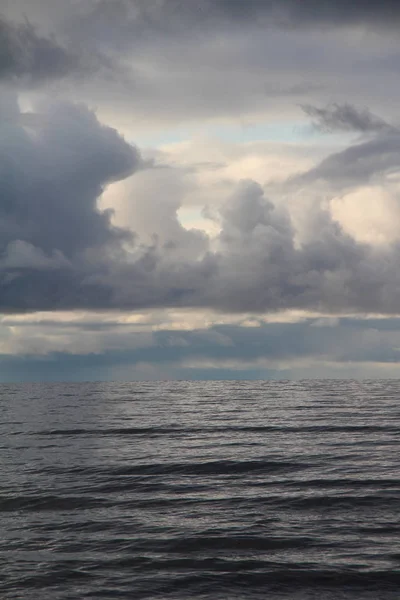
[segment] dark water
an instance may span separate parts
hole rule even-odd
[[[94,598],[234,599],[238,598],[345,599],[398,599],[400,595],[400,405],[400,381],[306,381],[298,382],[178,382],[171,383],[0,385],[0,529],[0,598],[8,599],[47,600]]]

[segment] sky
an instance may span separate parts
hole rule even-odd
[[[399,377],[400,347],[400,2],[394,0],[37,0],[2,0],[0,4],[0,381],[46,381],[212,379],[392,378]]]

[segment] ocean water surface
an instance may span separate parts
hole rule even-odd
[[[400,381],[318,381],[286,382],[168,382],[0,385],[0,599],[6,600],[144,599],[350,599],[399,600],[400,580]]]

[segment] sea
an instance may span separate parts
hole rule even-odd
[[[400,381],[306,380],[302,381],[259,381],[7,384],[0,385],[0,596],[2,600],[158,599],[175,600],[188,599],[399,600],[400,589]]]

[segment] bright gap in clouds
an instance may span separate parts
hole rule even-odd
[[[220,227],[212,220],[204,216],[204,210],[200,208],[182,207],[177,210],[177,216],[179,221],[184,228],[188,230],[193,229],[198,229],[203,231],[211,238],[217,236],[220,231]]]
[[[133,138],[136,143],[142,146],[160,147],[185,141],[189,139],[198,137],[213,138],[226,142],[236,144],[260,141],[291,142],[309,141],[317,138],[324,139],[325,137],[312,129],[307,121],[301,120],[288,122],[284,120],[280,123],[258,121],[251,123],[245,119],[221,124],[213,123],[207,125],[187,127],[183,129],[179,128],[167,129],[156,134],[152,133],[140,133]]]

